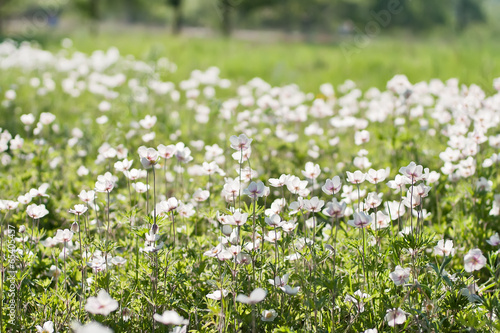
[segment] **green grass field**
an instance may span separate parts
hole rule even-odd
[[[142,59],[155,58],[166,56],[178,65],[179,70],[172,79],[183,78],[192,70],[205,68],[215,65],[221,69],[222,75],[241,83],[258,76],[274,85],[295,83],[307,91],[317,91],[319,85],[326,82],[339,84],[348,79],[354,80],[363,90],[372,87],[385,88],[385,83],[396,74],[405,74],[413,82],[437,78],[445,80],[454,77],[466,84],[476,83],[488,92],[492,92],[492,80],[500,75],[500,41],[496,40],[485,31],[470,33],[466,36],[450,38],[440,37],[376,36],[364,48],[356,48],[352,38],[333,44],[310,44],[295,42],[283,42],[271,43],[264,38],[258,42],[217,38],[176,37],[164,32],[160,29],[152,30],[132,29],[125,31],[105,31],[97,36],[92,36],[84,30],[70,35],[74,42],[74,48],[84,52],[90,52],[97,49],[106,49],[111,45],[118,47],[123,54],[131,54]],[[54,50],[58,48],[60,39],[53,34],[40,39],[44,47]]]

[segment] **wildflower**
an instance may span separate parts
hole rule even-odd
[[[384,319],[386,320],[389,326],[393,327],[397,325],[403,324],[406,320],[406,314],[402,309],[398,308],[388,309]]]
[[[274,243],[281,239],[281,233],[280,231],[276,231],[272,230],[273,231],[269,231],[267,235],[264,236],[264,240]]]
[[[36,326],[36,329],[38,333],[53,333],[54,331],[54,326],[52,321],[48,321],[43,324],[43,327],[39,325]]]
[[[112,191],[115,185],[115,177],[112,176],[110,172],[106,172],[106,174],[104,175],[99,175],[95,184],[95,191],[98,192],[108,192],[108,193]]]
[[[46,209],[44,204],[36,205],[37,204],[32,204],[28,206],[26,210],[28,215],[29,216],[33,219],[38,219],[42,218],[48,214],[49,214],[49,211]]]
[[[100,314],[105,316],[109,315],[113,311],[117,310],[119,305],[117,301],[112,298],[104,289],[101,289],[96,297],[89,297],[85,306],[85,310],[93,314]]]
[[[70,242],[73,236],[73,232],[68,229],[60,230],[61,229],[57,230],[56,236],[54,237],[54,241],[56,241],[60,243],[65,243]]]
[[[166,146],[162,144],[161,144],[159,145],[158,145],[157,149],[159,156],[165,159],[169,159],[175,156],[176,150],[177,150],[175,145],[170,145]]]
[[[139,120],[139,124],[145,129],[150,129],[156,124],[157,118],[158,117],[154,116],[146,115],[144,119]]]
[[[421,197],[419,196],[411,195],[413,194],[409,193],[403,198],[402,202],[405,206],[409,208],[413,208],[413,209],[417,207],[421,204]]]
[[[339,192],[342,186],[342,184],[339,176],[335,176],[331,179],[327,179],[325,183],[322,187],[322,191],[326,194],[331,195],[335,194]]]
[[[396,193],[405,189],[405,185],[410,183],[412,181],[405,177],[400,175],[396,175],[395,179],[387,182],[387,186],[391,188],[396,190]]]
[[[390,219],[393,221],[404,215],[405,211],[405,206],[399,202],[397,201],[387,201],[384,203],[389,215]]]
[[[249,196],[253,199],[264,196],[266,189],[265,185],[260,181],[258,182],[251,182],[247,188],[243,191],[243,194],[245,194]]]
[[[277,316],[277,312],[273,309],[269,309],[271,310],[263,310],[262,313],[261,320],[267,322],[272,322]]]
[[[137,193],[146,193],[150,187],[149,183],[148,185],[147,185],[142,182],[135,182],[137,183],[132,183],[132,187],[134,188]]]
[[[243,150],[239,150],[234,153],[231,155],[234,160],[242,163],[248,161],[250,158],[252,151],[251,147],[248,148]]]
[[[314,164],[313,162],[307,162],[305,166],[305,170],[302,171],[302,173],[306,178],[311,179],[315,179],[321,174],[321,170],[318,164]]]
[[[355,143],[356,145],[360,145],[364,143],[366,143],[370,141],[370,133],[366,130],[361,130],[363,131],[359,131],[355,132]]]
[[[278,214],[274,214],[274,215],[265,218],[265,220],[266,224],[272,227],[281,227],[284,223],[284,221],[282,221],[280,216]]]
[[[80,215],[81,215],[87,211],[87,207],[85,205],[81,204],[78,204],[74,206],[74,208],[69,210],[69,212],[79,216]]]
[[[315,196],[309,200],[305,199],[304,202],[304,209],[305,209],[310,212],[319,212],[324,205],[324,201],[323,200],[319,200],[317,196]]]
[[[476,182],[476,190],[479,191],[490,192],[492,188],[493,182],[490,180],[485,179],[487,178],[481,177]]]
[[[157,215],[161,215],[170,213],[170,212],[176,210],[179,204],[178,200],[174,197],[172,197],[167,200],[163,200],[156,205]]]
[[[27,204],[31,202],[32,198],[30,194],[28,193],[24,194],[26,195],[22,195],[18,196],[17,200],[19,203],[20,204]]]
[[[366,174],[358,170],[353,173],[349,172],[345,172],[347,173],[347,179],[350,183],[357,184],[361,184],[366,178]]]
[[[251,305],[256,304],[264,300],[267,294],[266,290],[261,288],[257,288],[251,292],[249,296],[244,295],[240,294],[236,297],[236,301],[246,304],[247,304]]]
[[[270,177],[269,182],[272,187],[280,187],[285,186],[290,176],[285,174],[283,174],[278,178],[271,178]]]
[[[193,158],[191,155],[191,150],[187,147],[185,147],[185,143],[180,142],[176,144],[176,150],[175,155],[178,161],[182,163],[187,163],[193,160]]]
[[[286,274],[282,277],[277,276],[273,279],[269,279],[268,282],[272,285],[276,287],[282,287],[288,284],[289,274]]]
[[[225,289],[223,289],[221,294],[221,290],[217,290],[212,293],[206,295],[207,298],[215,300],[220,300],[222,297],[226,297],[229,293],[229,291]]]
[[[171,310],[169,311],[164,311],[162,315],[156,314],[154,314],[153,319],[165,325],[188,325],[189,321],[178,314],[176,311]]]
[[[479,270],[482,268],[486,265],[486,258],[479,249],[471,249],[464,257],[464,268],[466,272],[470,272],[474,271]]]
[[[372,223],[371,228],[376,230],[386,228],[390,226],[390,217],[382,212],[377,212],[377,214],[373,213],[369,214],[372,219]]]
[[[157,163],[159,156],[158,152],[153,148],[147,148],[144,146],[142,146],[138,148],[138,152],[141,159],[141,163],[143,167],[147,169],[150,168]]]
[[[117,257],[113,257],[110,261],[110,263],[116,266],[120,266],[124,265],[127,261],[127,260],[119,256],[115,256]]]
[[[493,246],[499,246],[500,244],[500,238],[498,233],[493,234],[488,240],[486,240],[487,243]]]
[[[354,219],[348,221],[348,224],[354,227],[359,228],[364,228],[371,224],[372,220],[371,216],[370,216],[363,212],[355,212],[354,215]]]
[[[46,193],[47,189],[48,189],[49,185],[48,183],[44,183],[37,189],[31,189],[29,192],[29,193],[32,198],[37,197],[49,197]]]
[[[332,201],[327,203],[326,207],[323,211],[324,214],[331,217],[335,217],[338,218],[343,217],[347,206],[345,202],[343,202],[343,201],[339,203],[335,197]]]
[[[133,160],[124,159],[123,161],[118,161],[114,164],[114,168],[118,171],[121,172],[125,172],[129,170],[132,166],[133,162]]]
[[[245,150],[249,148],[253,139],[248,138],[245,134],[240,134],[242,135],[236,136],[234,135],[230,137],[231,147],[232,148],[236,150]]]
[[[437,245],[434,248],[434,254],[440,256],[452,256],[455,254],[455,250],[453,247],[453,241],[451,240],[446,240],[446,242],[443,238],[443,240],[439,240]]]
[[[363,313],[364,311],[364,304],[363,300],[371,296],[369,294],[363,293],[359,290],[356,290],[353,295],[346,294],[344,301],[346,303],[350,303],[354,305],[359,313]]]
[[[381,195],[375,192],[370,192],[365,200],[366,208],[369,209],[373,209],[379,207],[382,202]]]
[[[405,167],[401,167],[399,171],[402,175],[407,177],[410,181],[410,183],[414,184],[416,182],[420,180],[424,180],[426,178],[426,174],[428,174],[428,169],[424,170],[422,166],[418,164],[417,166],[415,162],[410,162],[410,164],[409,165]]]
[[[205,190],[203,190],[200,188],[196,190],[193,195],[193,199],[198,202],[202,202],[208,199],[209,195],[210,195],[209,191]]]
[[[114,331],[109,328],[104,326],[97,322],[91,322],[83,326],[78,323],[79,322],[73,322],[71,326],[75,333],[114,333],[112,332]]]
[[[88,191],[82,190],[79,195],[78,195],[80,199],[84,202],[91,202],[94,200],[95,196],[95,192],[92,190]]]
[[[11,211],[9,210],[13,210],[17,208],[19,204],[19,202],[10,200],[0,200],[0,209],[5,209]]]
[[[292,287],[288,285],[286,285],[279,288],[286,293],[286,294],[294,296],[295,295],[300,291],[300,287]]]
[[[405,268],[403,269],[400,265],[396,266],[395,271],[391,272],[389,276],[396,286],[402,285],[409,282],[410,270],[409,268]]]

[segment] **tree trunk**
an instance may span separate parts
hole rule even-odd
[[[0,0],[0,37],[2,37],[4,33],[4,14],[3,9],[5,2],[5,0]]]
[[[223,0],[221,1],[222,19],[222,32],[224,36],[229,37],[231,34],[232,29],[231,14],[231,7],[230,0]]]
[[[174,14],[172,28],[172,33],[176,35],[180,33],[182,28],[183,18],[182,14],[182,10],[180,2],[179,3],[179,4],[174,7]]]
[[[98,26],[100,17],[99,6],[99,0],[88,0],[90,1],[89,8],[89,14],[91,21],[91,33],[97,36],[99,28]]]
[[[465,10],[465,1],[463,0],[458,0],[456,11],[456,27],[459,32],[462,32],[465,28],[467,24],[467,22]]]

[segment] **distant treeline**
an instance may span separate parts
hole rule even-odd
[[[416,32],[442,27],[458,32],[467,28],[471,23],[488,21],[483,0],[0,0],[0,31],[6,20],[35,14],[41,10],[55,24],[60,16],[80,17],[94,21],[117,20],[132,23],[141,22],[145,23],[169,25],[174,33],[180,32],[185,25],[217,28],[228,36],[234,28],[255,29],[277,29],[289,32],[315,33],[319,32],[349,34],[361,30],[369,34],[370,30],[402,28]]]

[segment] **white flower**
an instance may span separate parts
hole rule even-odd
[[[409,282],[410,270],[409,268],[402,268],[400,265],[396,266],[395,271],[391,272],[389,276],[394,283],[394,284],[398,286]]]
[[[245,134],[240,134],[242,135],[236,136],[234,135],[230,137],[231,147],[232,148],[236,150],[245,150],[249,148],[253,139],[248,138]]]
[[[76,322],[72,323],[71,327],[75,332],[76,333],[114,333],[112,332],[114,331],[109,328],[104,326],[97,322],[91,322],[83,326],[78,323],[79,322]]]
[[[464,268],[466,272],[470,272],[474,271],[479,270],[485,266],[486,264],[486,258],[479,249],[471,249],[464,257]]]
[[[267,294],[267,291],[261,288],[257,288],[251,292],[249,296],[244,295],[240,294],[236,297],[236,301],[246,304],[256,304],[264,300]]]
[[[74,214],[77,215],[81,215],[87,211],[87,207],[85,205],[81,204],[78,204],[74,206],[74,208],[69,210],[69,212]]]
[[[444,256],[452,256],[455,254],[455,250],[453,247],[453,241],[451,240],[446,240],[446,242],[443,238],[443,240],[439,240],[437,245],[434,247],[434,251],[435,255]]]
[[[321,174],[321,170],[319,165],[312,162],[307,162],[305,166],[305,170],[302,171],[302,173],[306,178],[311,179],[315,179]]]
[[[277,312],[273,309],[269,309],[271,310],[263,310],[262,313],[261,320],[267,322],[272,322],[277,316]]]
[[[354,215],[354,219],[348,221],[348,224],[354,227],[359,228],[364,228],[371,224],[372,220],[372,217],[363,212],[355,212]]]
[[[26,210],[28,215],[29,216],[33,219],[38,219],[42,218],[48,214],[49,214],[49,211],[44,207],[46,206],[42,204],[40,205],[32,204],[28,206]]]
[[[73,232],[68,229],[60,230],[61,229],[57,230],[56,235],[53,239],[59,243],[66,243],[72,240]]]
[[[388,309],[385,318],[389,326],[393,327],[397,325],[403,324],[406,320],[406,314],[402,309],[398,308]]]
[[[327,179],[325,183],[322,187],[322,191],[326,194],[331,195],[338,193],[341,189],[342,188],[342,184],[339,176],[335,176],[331,179]]]
[[[223,297],[225,297],[228,295],[229,291],[225,289],[223,289],[221,294],[221,290],[217,290],[212,293],[206,295],[207,298],[215,300],[219,300]]]
[[[489,240],[486,240],[487,243],[493,246],[499,246],[500,244],[500,238],[498,233],[495,233],[495,234],[491,236]]]
[[[346,172],[347,176],[347,179],[350,183],[357,184],[363,183],[366,178],[366,174],[360,171],[361,170],[357,170],[353,173],[349,172]]]
[[[292,287],[288,285],[286,285],[282,287],[279,288],[284,292],[289,295],[295,296],[293,295],[295,295],[300,291],[300,287]]]
[[[256,199],[265,195],[266,189],[265,185],[260,181],[258,182],[251,182],[248,187],[244,189],[243,194],[245,194],[249,196],[254,199]]]
[[[79,195],[79,198],[84,202],[91,202],[94,200],[95,196],[95,191],[92,190],[88,191],[82,190]]]
[[[96,297],[89,297],[85,306],[85,310],[93,314],[101,314],[105,316],[109,315],[113,311],[117,310],[119,305],[117,301],[112,298],[104,289],[101,289]]]
[[[154,314],[153,319],[165,325],[186,325],[190,322],[189,321],[181,316],[175,311],[165,311],[162,315],[156,314]]]
[[[43,324],[43,327],[39,325],[36,326],[36,329],[38,333],[53,333],[54,331],[54,326],[52,321],[48,321]]]

